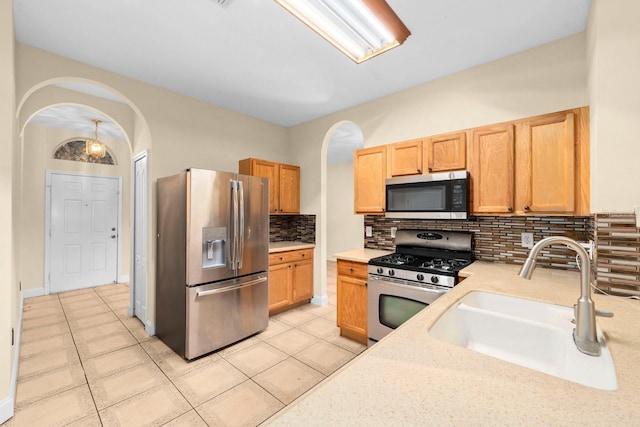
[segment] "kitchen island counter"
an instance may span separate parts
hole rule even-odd
[[[604,331],[615,365],[618,387],[615,391],[598,390],[512,364],[444,342],[430,336],[428,330],[445,310],[469,292],[480,290],[570,306],[574,304],[580,293],[578,272],[537,268],[530,281],[518,277],[519,266],[476,262],[461,272],[467,279],[373,346],[268,421],[272,425],[565,425],[635,425],[640,416],[640,301],[593,295],[597,309],[615,312],[613,318],[597,318],[598,326]]]

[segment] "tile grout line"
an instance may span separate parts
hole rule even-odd
[[[70,333],[78,358],[81,367],[85,378],[86,385],[92,400],[94,406],[95,412],[101,425],[103,425],[102,419],[98,410],[89,381],[86,375],[86,371],[84,365],[84,363],[77,347],[76,339],[74,337],[72,325],[70,324],[68,316],[59,294],[58,293],[58,298]],[[92,287],[93,292],[97,294]]]

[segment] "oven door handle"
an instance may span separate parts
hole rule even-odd
[[[407,289],[415,289],[426,292],[442,294],[446,293],[452,288],[435,288],[409,285],[401,283],[398,279],[389,278],[387,277],[369,276],[368,281],[384,282],[384,285],[393,286],[398,288]]]

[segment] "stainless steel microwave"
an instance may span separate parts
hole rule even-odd
[[[450,172],[390,178],[386,179],[386,217],[394,218],[435,219],[468,219],[468,206],[469,176],[467,171]]]

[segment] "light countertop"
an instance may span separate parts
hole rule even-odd
[[[427,331],[447,308],[471,291],[482,290],[570,306],[574,304],[580,293],[578,272],[536,268],[530,281],[518,277],[519,266],[476,262],[464,270],[462,275],[468,278],[399,328],[336,372],[269,421],[271,425],[287,426],[340,425],[555,425],[637,425],[640,419],[640,301],[594,295],[596,308],[614,312],[614,318],[597,318],[598,325],[605,334],[616,369],[618,389],[614,391],[598,390],[512,364],[444,342],[430,336]]]
[[[310,249],[315,248],[315,244],[305,243],[298,241],[282,241],[278,242],[269,242],[269,253],[281,252],[293,250]]]
[[[380,250],[370,249],[359,249],[338,253],[332,255],[334,258],[351,261],[367,263],[371,258],[379,257],[393,253],[393,251]]]

